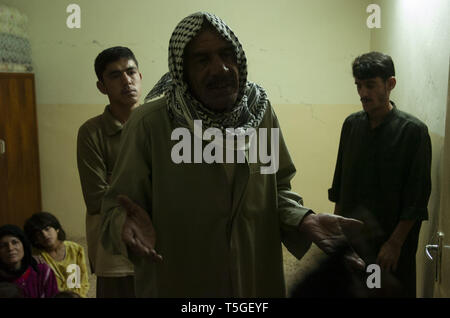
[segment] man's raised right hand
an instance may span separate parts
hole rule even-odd
[[[135,253],[140,256],[149,256],[154,261],[162,261],[162,256],[157,253],[154,248],[156,240],[156,234],[151,220],[148,213],[142,208],[126,196],[124,195],[119,195],[117,199],[119,203],[125,210],[127,215],[122,231],[122,239],[129,248]]]

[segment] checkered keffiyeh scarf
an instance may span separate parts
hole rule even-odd
[[[165,74],[148,94],[145,99],[146,102],[164,94],[167,98],[168,110],[178,124],[193,131],[194,120],[202,120],[203,130],[212,127],[220,129],[224,132],[226,128],[236,128],[241,127],[244,132],[249,128],[257,128],[262,121],[268,102],[267,96],[263,88],[254,83],[247,81],[247,60],[243,49],[238,39],[230,28],[218,17],[212,14],[204,12],[198,12],[185,18],[176,26],[169,43],[169,73]],[[239,72],[239,93],[235,107],[230,111],[221,113],[210,110],[204,106],[190,94],[187,84],[184,80],[183,71],[183,54],[186,46],[200,30],[204,21],[208,22],[228,41],[232,44],[235,50]]]

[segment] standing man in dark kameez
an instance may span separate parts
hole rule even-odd
[[[362,247],[357,251],[367,264],[378,263],[381,270],[381,288],[383,288],[383,279],[387,276],[394,276],[403,287],[402,297],[416,297],[416,254],[421,222],[428,219],[427,206],[431,190],[431,144],[427,126],[417,118],[398,109],[394,102],[389,97],[396,84],[394,64],[390,56],[377,52],[371,52],[355,58],[352,66],[355,82],[364,110],[350,115],[343,124],[333,182],[329,192],[329,200],[336,203],[335,214],[365,221],[365,230],[363,236],[356,244]]]

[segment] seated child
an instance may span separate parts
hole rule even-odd
[[[33,254],[40,256],[54,271],[57,280],[59,291],[72,291],[78,293],[81,297],[86,297],[89,287],[88,273],[86,265],[86,261],[83,247],[74,242],[65,240],[66,235],[60,223],[54,215],[46,212],[34,213],[25,223],[24,228],[26,234],[34,248]]]

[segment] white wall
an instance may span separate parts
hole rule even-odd
[[[418,296],[433,297],[434,264],[427,260],[424,254],[424,246],[434,242],[435,234],[438,229],[438,214],[440,206],[440,198],[442,165],[441,160],[445,130],[445,123],[449,69],[450,37],[450,27],[449,23],[450,9],[450,2],[446,0],[430,0],[426,1],[414,0],[382,0],[376,2],[380,5],[382,12],[382,29],[373,29],[372,34],[371,49],[384,52],[392,56],[396,69],[397,85],[392,94],[392,98],[400,108],[416,116],[427,124],[431,136],[433,152],[432,173],[432,192],[429,203],[429,221],[423,223],[417,255],[418,291]]]
[[[277,1],[259,0],[129,0],[2,0],[22,10],[30,17],[30,35],[37,81],[38,104],[78,104],[103,103],[105,99],[96,91],[93,63],[96,56],[101,50],[114,45],[127,45],[135,52],[144,76],[144,89],[148,91],[167,70],[167,48],[170,35],[177,23],[184,17],[197,11],[210,11],[222,17],[234,30],[240,39],[248,55],[250,79],[259,83],[267,89],[274,103],[297,104],[303,103],[342,104],[355,102],[354,91],[346,84],[351,78],[348,65],[352,58],[368,48],[370,31],[365,27],[365,8],[368,1],[354,0],[337,1],[333,0],[281,0]],[[66,27],[66,7],[71,3],[77,3],[81,9],[81,29],[70,29]]]
[[[450,48],[450,0],[393,0],[378,1],[382,11],[382,29],[374,30],[372,34],[371,48],[391,55],[395,64],[397,76],[397,85],[393,92],[392,98],[397,101],[401,108],[417,116],[427,124],[431,132],[444,136],[449,58]]]

